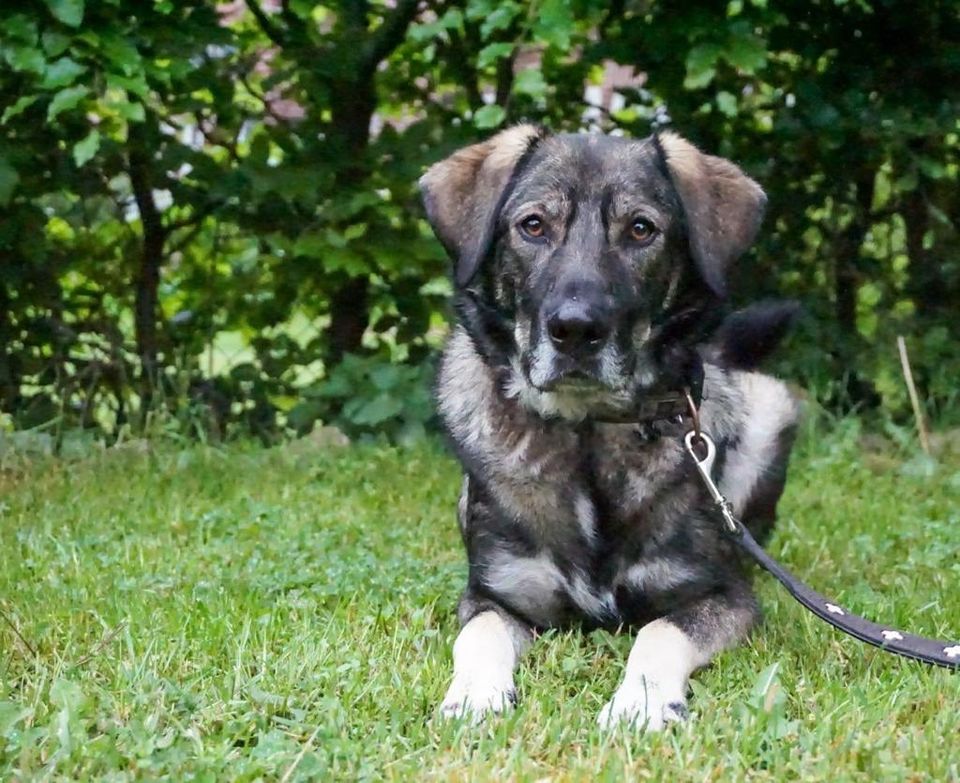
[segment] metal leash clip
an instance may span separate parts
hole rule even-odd
[[[731,506],[719,489],[713,479],[712,472],[716,456],[716,447],[711,437],[700,430],[698,420],[693,429],[687,432],[684,438],[685,448],[692,458],[699,473],[708,491],[721,513],[728,531],[733,534],[738,534],[740,530],[740,524],[734,514]],[[696,447],[701,444],[705,446],[706,452],[702,458],[697,455]]]

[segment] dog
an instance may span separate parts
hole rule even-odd
[[[620,686],[599,713],[599,723],[657,730],[685,718],[689,677],[721,651],[744,639],[759,617],[747,570],[726,534],[681,442],[689,423],[677,424],[675,400],[693,388],[700,426],[716,440],[718,484],[743,523],[758,536],[772,527],[798,419],[798,404],[784,383],[754,370],[786,331],[794,305],[767,302],[724,317],[729,267],[754,241],[767,200],[760,186],[730,161],[704,153],[678,135],[664,131],[642,140],[591,134],[558,134],[520,124],[430,166],[419,182],[428,220],[453,261],[455,324],[442,356],[436,386],[439,415],[464,470],[457,516],[469,563],[468,583],[457,608],[461,628],[453,647],[453,678],[440,709],[443,716],[478,720],[516,704],[514,670],[539,630],[566,625],[638,629]],[[659,408],[668,413],[638,421],[637,411]]]

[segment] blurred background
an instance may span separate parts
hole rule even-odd
[[[908,424],[913,420],[895,341],[904,334],[925,414],[939,422],[959,419],[957,314],[960,310],[960,187],[960,7],[955,2],[858,0],[592,1],[395,0],[186,2],[181,0],[42,0],[2,4],[0,23],[0,431],[42,434],[56,449],[76,438],[109,441],[156,432],[210,440],[252,436],[270,442],[330,424],[352,438],[415,439],[433,427],[430,388],[434,359],[449,327],[447,260],[424,220],[415,182],[427,165],[509,123],[531,119],[556,129],[641,135],[669,126],[711,152],[734,159],[763,184],[771,200],[760,240],[739,265],[733,302],[778,295],[800,299],[807,313],[773,369],[798,384],[827,411]]]

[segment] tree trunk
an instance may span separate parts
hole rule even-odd
[[[134,322],[138,355],[141,366],[140,386],[141,402],[141,425],[145,423],[159,379],[158,316],[158,290],[166,236],[161,217],[154,200],[151,184],[149,155],[144,145],[136,143],[129,152],[129,174],[142,225],[143,237],[140,259],[135,279],[135,295]]]
[[[300,20],[288,12],[286,2],[280,14],[285,24],[279,24],[267,14],[255,0],[248,0],[247,4],[259,24],[274,43],[289,49],[295,58],[306,61],[319,55],[336,62],[339,66],[324,73],[323,91],[329,91],[331,114],[326,144],[331,160],[339,164],[334,179],[334,187],[338,196],[363,185],[369,176],[369,164],[366,158],[369,142],[370,124],[377,106],[376,77],[378,64],[402,43],[409,24],[416,18],[420,5],[419,0],[396,0],[373,33],[369,29],[370,0],[348,0],[340,5],[338,43],[332,50],[310,51],[310,36]],[[328,361],[338,362],[345,353],[358,351],[369,319],[369,279],[340,275],[335,281],[327,281],[330,289],[331,343]]]
[[[331,143],[345,162],[336,175],[334,184],[338,192],[351,190],[364,182],[369,173],[365,158],[369,143],[369,129],[376,105],[373,72],[365,79],[361,74],[361,80],[340,85],[333,91]],[[369,278],[365,276],[341,277],[330,296],[329,306],[331,321],[329,330],[330,346],[327,359],[330,365],[338,363],[345,354],[358,352],[361,348],[362,338],[369,321]]]
[[[331,129],[329,137],[331,148],[343,163],[335,177],[335,185],[340,188],[357,186],[363,182],[368,172],[365,157],[369,144],[370,124],[376,108],[374,81],[375,71],[367,75],[357,73],[357,78],[331,85]]]
[[[835,317],[843,333],[849,335],[855,334],[856,328],[856,309],[857,275],[855,266],[840,258],[849,257],[851,247],[855,249],[860,246],[853,240],[842,236],[837,250],[838,256],[835,266],[834,282],[835,294]]]
[[[20,380],[14,369],[11,355],[7,349],[12,343],[12,332],[9,311],[10,300],[6,284],[0,282],[0,410],[9,413],[14,413],[19,402]]]
[[[870,211],[873,199],[875,175],[872,169],[867,168],[861,171],[855,184],[854,214],[850,222],[840,233],[834,245],[834,277],[835,315],[842,333],[856,336],[856,320],[857,292],[860,275],[860,252],[870,224]]]
[[[908,292],[913,300],[918,313],[922,315],[935,315],[943,309],[947,295],[947,284],[937,263],[924,246],[924,238],[929,228],[929,213],[926,194],[920,185],[918,188],[906,195],[901,213],[905,222],[907,251],[909,258],[909,275]]]
[[[330,338],[330,347],[328,353],[328,361],[332,364],[340,363],[345,353],[355,353],[361,348],[362,338],[369,321],[369,282],[366,276],[349,278],[332,293],[329,304],[331,317],[329,332]]]

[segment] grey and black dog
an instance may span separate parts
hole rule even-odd
[[[458,608],[462,628],[454,646],[454,673],[441,713],[476,719],[515,703],[514,669],[537,630],[575,622],[591,627],[639,627],[622,683],[598,716],[604,726],[622,721],[655,730],[684,716],[689,675],[723,649],[743,639],[759,615],[746,570],[723,533],[673,422],[630,422],[638,402],[702,381],[699,419],[718,445],[718,483],[738,515],[758,535],[771,528],[783,481],[799,409],[783,383],[752,370],[786,330],[793,306],[763,304],[722,318],[728,266],[753,243],[766,201],[762,189],[731,162],[704,153],[678,136],[667,132],[641,141],[597,135],[554,135],[525,124],[457,152],[428,170],[420,182],[429,220],[454,261],[457,324],[443,354],[437,388],[440,415],[465,470],[458,517],[469,560],[469,581]]]

